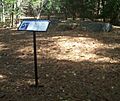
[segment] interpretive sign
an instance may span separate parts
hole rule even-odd
[[[47,31],[50,21],[48,20],[39,20],[35,19],[37,20],[23,20],[20,25],[18,29],[18,30],[23,31],[30,31],[43,32]]]
[[[34,66],[35,70],[34,68],[35,72],[35,86],[38,87],[38,80],[37,65],[37,58],[36,43],[36,32],[46,32],[48,28],[50,21],[48,20],[40,20],[36,19],[34,20],[28,19],[30,20],[26,19],[28,20],[23,20],[18,28],[18,31],[29,31],[33,32],[33,41],[34,55]]]

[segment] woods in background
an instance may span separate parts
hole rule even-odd
[[[0,12],[1,22],[6,22],[8,18],[9,20],[10,18],[11,25],[9,26],[13,27],[17,20],[18,19],[22,17],[30,17],[39,18],[42,16],[47,16],[48,20],[49,18],[50,20],[51,16],[55,16],[55,17],[60,19],[65,18],[63,19],[71,18],[74,20],[77,18],[79,18],[83,20],[87,18],[93,21],[97,19],[97,20],[100,19],[105,22],[110,22],[110,23],[115,25],[119,25],[120,13],[120,1],[118,0],[0,0]]]

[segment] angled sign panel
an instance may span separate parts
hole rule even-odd
[[[20,25],[18,29],[20,31],[30,31],[43,32],[47,31],[50,21],[48,20],[39,20],[35,19],[37,20],[33,20],[29,19],[31,20],[23,20]]]

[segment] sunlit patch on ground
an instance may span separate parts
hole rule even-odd
[[[31,46],[26,46],[26,47],[18,49],[16,53],[19,53],[19,58],[26,58],[31,54],[33,54],[33,47]]]
[[[0,74],[0,82],[6,81],[7,76],[5,75]]]
[[[41,48],[38,49],[39,54],[44,53],[43,55],[48,58],[51,58],[61,60],[68,60],[76,62],[84,61],[99,62],[105,62],[116,63],[120,61],[116,60],[115,60],[109,57],[98,55],[97,56],[97,52],[98,52],[102,49],[112,49],[117,48],[113,45],[111,45],[109,46],[100,42],[97,40],[92,38],[82,37],[78,37],[62,36],[54,36],[56,37],[51,37],[46,40],[46,41],[53,42],[51,43],[46,43],[48,44],[44,43],[46,44],[43,43]],[[120,46],[119,44],[118,46]]]
[[[0,75],[0,79],[3,79],[4,78],[3,75]]]
[[[120,61],[119,57],[118,59],[112,58],[112,56],[105,56],[106,52],[104,54],[104,50],[113,50],[120,47],[120,44],[109,44],[101,43],[103,42],[96,40],[98,39],[82,36],[61,36],[59,35],[57,36],[39,37],[39,40],[37,37],[37,50],[38,54],[37,56],[38,58],[42,58],[42,57],[54,59],[61,60],[66,60],[75,62],[88,61],[97,63],[98,62],[104,62],[115,63],[119,63]],[[19,58],[26,58],[30,56],[33,56],[33,48],[33,43],[32,40],[28,40],[30,44],[30,41],[32,44],[28,45],[29,46],[25,46],[22,48],[20,47],[17,51],[18,54],[19,52]],[[102,53],[103,54],[98,54],[98,53]],[[113,55],[115,58],[114,54]]]
[[[1,41],[0,43],[0,51],[8,49],[5,44],[4,45]]]

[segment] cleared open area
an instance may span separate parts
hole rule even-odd
[[[34,84],[34,77],[33,44],[33,39],[32,32],[19,32],[14,30],[4,29],[0,29],[0,101],[119,101],[120,97],[120,29],[114,30],[108,33],[93,33],[81,31],[74,30],[68,31],[64,31],[62,32],[58,31],[43,33],[37,33],[37,45],[38,67],[39,81],[39,85],[44,85],[44,87],[40,87],[36,88],[29,86]]]

